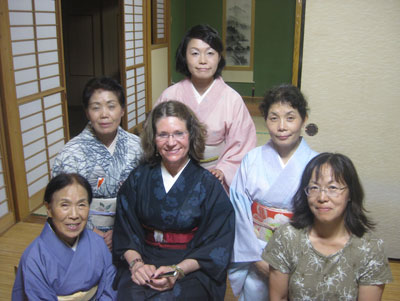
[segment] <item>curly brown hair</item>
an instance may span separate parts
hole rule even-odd
[[[198,163],[204,156],[206,134],[207,132],[205,127],[197,118],[194,112],[184,104],[180,102],[171,100],[172,101],[163,102],[156,106],[150,113],[144,125],[144,128],[141,135],[141,141],[144,154],[143,161],[151,165],[155,165],[162,161],[157,149],[155,139],[157,129],[156,126],[157,122],[162,118],[169,117],[176,117],[185,122],[189,135],[189,149],[188,156],[194,161]]]

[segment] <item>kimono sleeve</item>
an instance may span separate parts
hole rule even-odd
[[[17,272],[16,278],[14,284],[12,294],[12,300],[26,300],[28,296],[30,300],[57,300],[57,296],[55,291],[49,285],[45,278],[42,278],[48,273],[44,271],[45,267],[40,263],[40,255],[34,248],[31,253],[26,251],[21,258]]]
[[[379,285],[389,283],[393,280],[388,260],[386,255],[384,251],[383,240],[374,238],[372,238],[365,241],[365,244],[362,248],[362,252],[366,252],[368,250],[368,254],[363,254],[361,264],[359,279],[359,284],[367,286],[374,285]]]
[[[234,98],[229,100],[229,103],[232,103],[232,108],[230,112],[230,117],[231,121],[225,137],[225,146],[218,162],[215,168],[220,170],[224,173],[226,185],[230,186],[237,170],[244,156],[252,149],[256,146],[257,140],[255,126],[252,118],[250,115],[248,110],[239,94],[233,90],[231,94],[230,92],[228,96]]]
[[[205,187],[209,194],[206,203],[202,209],[202,221],[191,244],[192,249],[186,258],[195,259],[197,260],[202,270],[211,278],[221,282],[225,281],[227,268],[229,264],[234,240],[234,211],[223,187],[215,177],[210,174],[208,177],[209,181]]]
[[[68,144],[67,144],[60,152],[56,157],[53,163],[52,170],[52,177],[54,177],[62,173],[79,173],[79,169],[78,166],[79,160],[77,160],[76,155],[71,152],[70,152]],[[85,161],[84,157],[82,160]]]
[[[100,279],[98,290],[98,292],[96,296],[96,300],[106,301],[107,300],[116,300],[117,295],[117,291],[113,290],[112,285],[116,272],[115,267],[112,262],[112,256],[104,242],[105,241],[99,241],[99,248],[101,248],[101,252],[103,255],[104,266],[103,273]]]
[[[230,187],[230,199],[235,211],[235,238],[232,258],[232,262],[252,262],[261,260],[261,256],[262,249],[258,240],[254,232],[251,208],[253,202],[247,192],[246,184],[247,180],[250,175],[249,168],[249,155],[246,155],[243,160]]]
[[[117,198],[116,216],[113,231],[113,237],[112,241],[113,247],[113,262],[118,266],[121,262],[126,263],[123,257],[124,253],[128,250],[134,250],[142,254],[144,254],[142,248],[144,240],[144,232],[139,222],[139,219],[136,214],[136,210],[134,210],[136,203],[136,193],[137,177],[140,177],[140,172],[135,169],[124,183],[119,191]]]
[[[296,235],[289,224],[285,224],[277,229],[272,236],[263,252],[262,257],[266,262],[270,264],[273,268],[285,274],[289,274],[293,268],[293,261],[295,256],[290,250],[296,251],[300,247],[291,243],[298,241],[294,236]]]

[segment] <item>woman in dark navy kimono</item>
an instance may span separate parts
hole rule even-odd
[[[153,109],[145,125],[142,137],[142,146],[144,150],[144,162],[131,173],[119,192],[113,238],[113,255],[114,263],[117,267],[117,274],[114,284],[118,291],[118,300],[223,300],[226,288],[226,276],[234,239],[234,212],[228,197],[218,179],[198,164],[203,155],[205,144],[205,129],[190,109],[180,102],[170,101],[159,104]]]

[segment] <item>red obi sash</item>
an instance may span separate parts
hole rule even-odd
[[[157,246],[161,248],[170,249],[186,249],[188,244],[193,238],[198,228],[197,227],[193,229],[189,232],[181,233],[183,232],[165,232],[148,227],[149,226],[142,225],[145,231],[145,242],[150,245]]]
[[[264,206],[255,201],[254,200],[251,208],[253,219],[253,226],[257,237],[262,240],[268,242],[268,241],[277,227],[288,222],[293,215],[293,213],[287,210]]]

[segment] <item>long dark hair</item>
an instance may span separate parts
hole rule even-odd
[[[364,192],[355,168],[351,160],[346,156],[342,154],[325,152],[318,155],[311,160],[307,165],[304,170],[299,187],[293,199],[293,203],[294,213],[290,223],[296,228],[304,228],[313,225],[314,221],[314,216],[309,207],[307,196],[304,190],[308,185],[314,171],[317,179],[319,178],[323,165],[329,165],[333,172],[333,176],[336,181],[345,183],[349,190],[349,201],[345,210],[344,219],[347,230],[359,237],[363,236],[365,232],[374,229],[375,224],[368,218],[363,204],[364,200]]]

